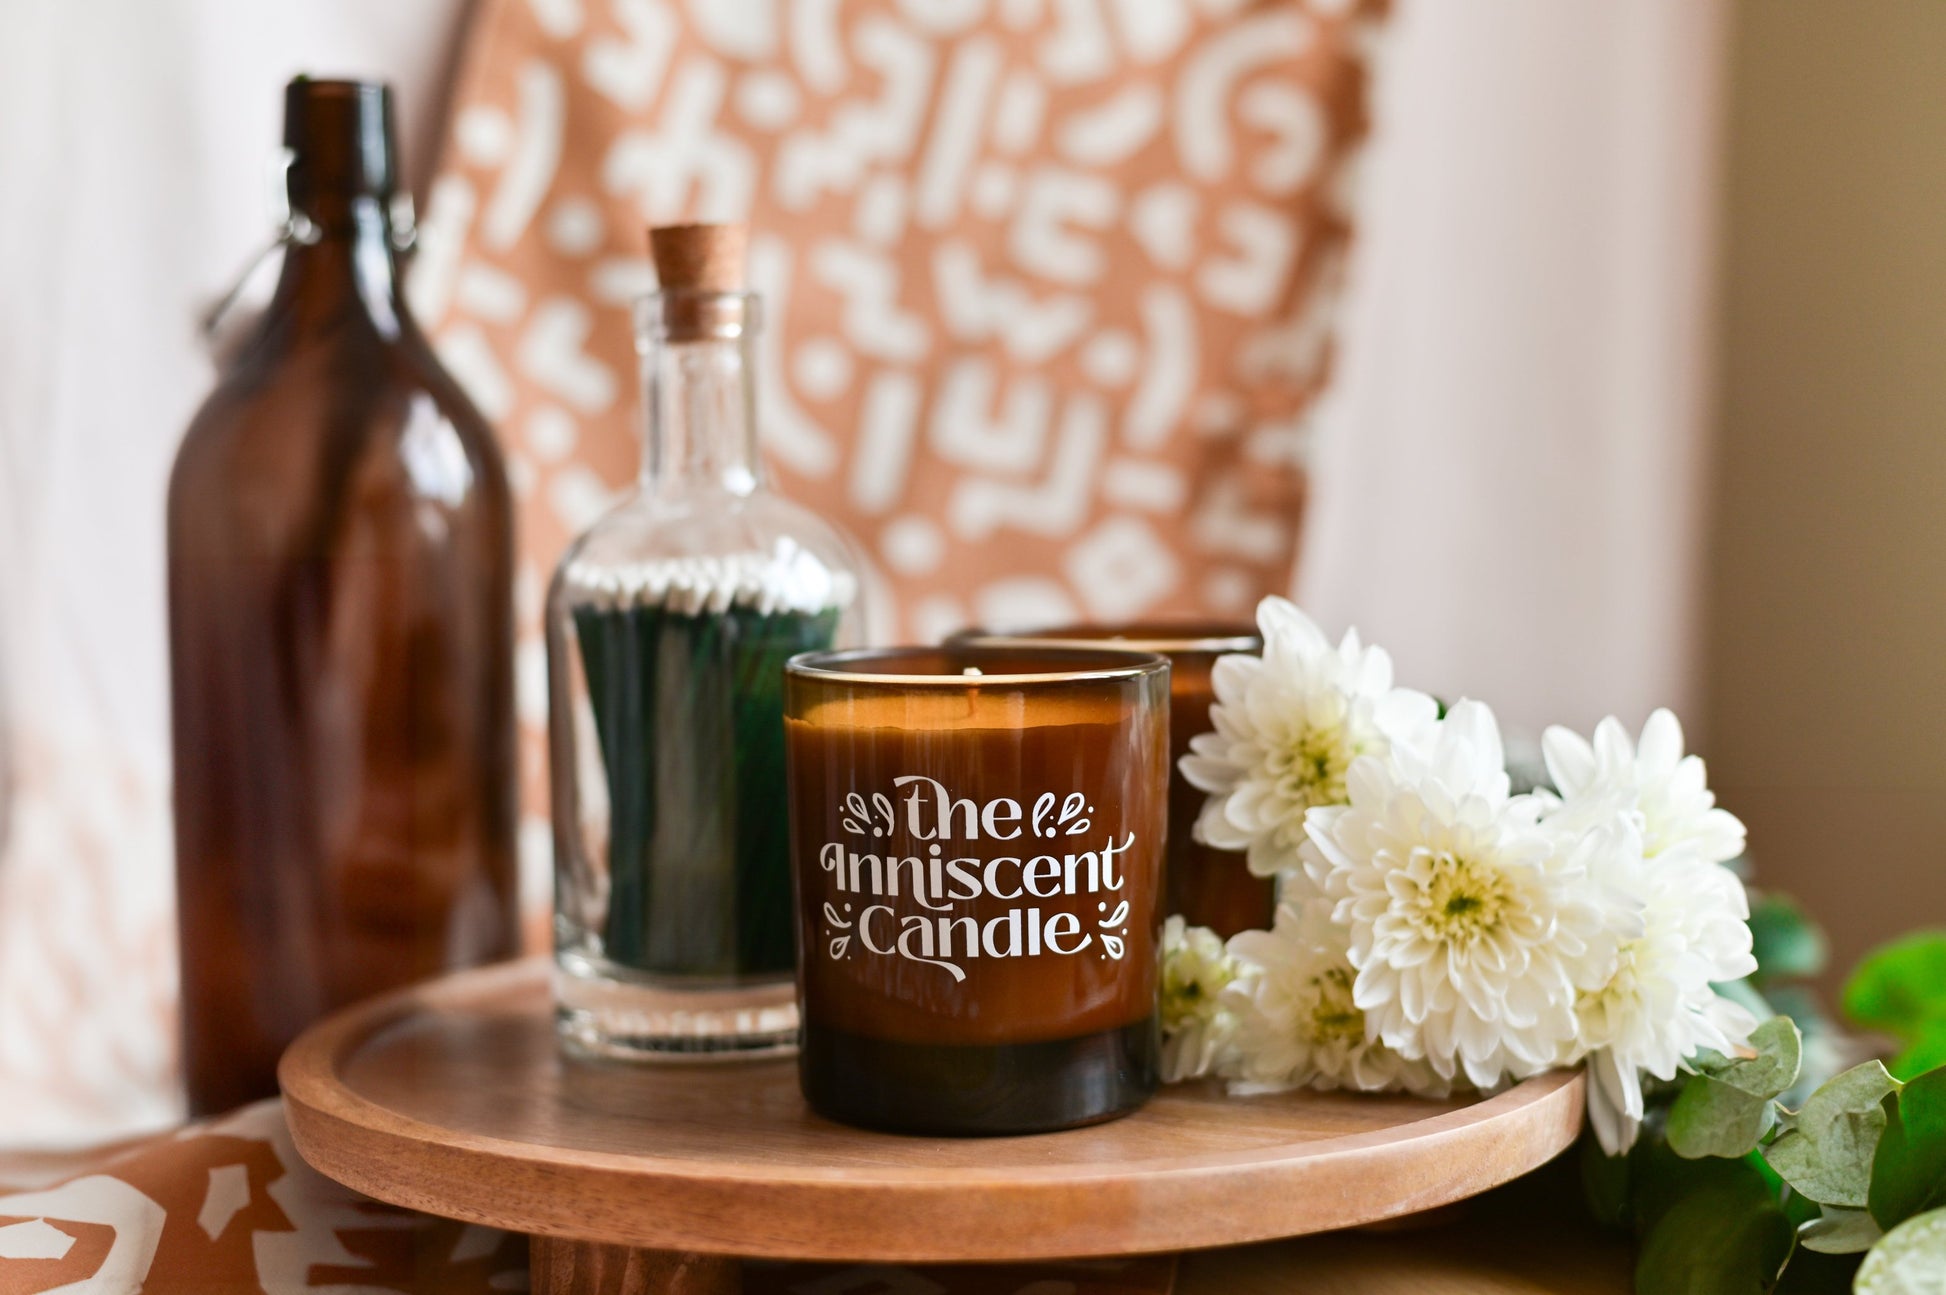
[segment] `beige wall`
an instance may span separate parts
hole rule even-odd
[[[1706,748],[1722,801],[1748,821],[1759,878],[1801,896],[1829,925],[1840,969],[1874,941],[1919,924],[1946,925],[1946,4],[1935,0],[1741,0],[1733,40],[1723,256],[1721,413],[1708,622]]]

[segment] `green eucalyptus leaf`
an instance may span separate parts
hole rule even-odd
[[[1753,900],[1749,920],[1758,980],[1816,977],[1824,968],[1829,953],[1824,933],[1791,897],[1767,892]]]
[[[1714,1080],[1752,1095],[1773,1099],[1794,1082],[1801,1062],[1802,1039],[1798,1026],[1786,1016],[1774,1016],[1757,1026],[1750,1039],[1753,1056],[1711,1060],[1705,1073]]]
[[[1792,1252],[1795,1229],[1762,1174],[1747,1160],[1709,1160],[1687,1166],[1673,1184],[1678,1190],[1648,1225],[1638,1249],[1635,1288],[1639,1295],[1762,1295],[1772,1289]]]
[[[1899,1085],[1875,1059],[1841,1073],[1813,1092],[1801,1109],[1782,1122],[1782,1131],[1763,1153],[1768,1163],[1796,1192],[1823,1205],[1863,1210],[1867,1204],[1874,1156],[1887,1118],[1879,1103]]]
[[[1845,987],[1842,1001],[1844,1010],[1858,1025],[1891,1033],[1905,1043],[1916,1039],[1935,1022],[1946,1021],[1946,931],[1920,931],[1881,946],[1862,959]]]
[[[1946,1295],[1946,1209],[1937,1209],[1912,1217],[1887,1233],[1868,1253],[1855,1278],[1854,1295]]]
[[[1909,1080],[1929,1071],[1946,1065],[1946,1019],[1929,1023],[1888,1065],[1890,1072],[1902,1080]]]
[[[1694,1076],[1671,1107],[1668,1124],[1669,1145],[1687,1160],[1708,1157],[1737,1158],[1757,1147],[1774,1122],[1775,1107],[1772,1099],[1751,1095],[1707,1076]]]
[[[1802,1059],[1796,1082],[1778,1100],[1786,1106],[1800,1106],[1816,1088],[1835,1076],[1839,1069],[1852,1061],[1854,1050],[1833,1019],[1824,1009],[1816,993],[1805,985],[1793,983],[1766,987],[1766,996],[1776,1014],[1788,1015],[1798,1026],[1803,1040]]]
[[[1924,1073],[1881,1101],[1886,1121],[1874,1160],[1868,1199],[1869,1208],[1881,1226],[1890,1230],[1908,1218],[1946,1204],[1946,1067]]]
[[[1800,1226],[1798,1236],[1800,1245],[1812,1251],[1828,1254],[1851,1254],[1865,1251],[1884,1234],[1867,1210],[1826,1207],[1820,1217]]]
[[[1760,1025],[1750,1039],[1755,1055],[1742,1058],[1707,1057],[1698,1060],[1699,1073],[1689,1079],[1670,1110],[1666,1132],[1671,1146],[1683,1158],[1739,1157],[1754,1149],[1771,1128],[1775,1118],[1773,1099],[1793,1083],[1801,1060],[1801,1038],[1795,1024],[1785,1017],[1774,1017]]]

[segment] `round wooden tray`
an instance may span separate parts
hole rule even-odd
[[[1134,1116],[1083,1130],[1030,1137],[940,1140],[864,1132],[822,1121],[802,1103],[791,1061],[633,1065],[564,1059],[555,1042],[546,961],[534,960],[465,973],[348,1010],[309,1030],[286,1054],[279,1072],[296,1149],[323,1174],[377,1198],[440,1215],[560,1239],[642,1249],[771,1258],[906,1262],[1009,1260],[1169,1251],[1264,1240],[1367,1223],[1455,1202],[1532,1170],[1572,1144],[1581,1124],[1583,1081],[1578,1072],[1548,1073],[1486,1100],[1438,1102],[1402,1097],[1305,1092],[1232,1099],[1214,1085],[1171,1086]]]

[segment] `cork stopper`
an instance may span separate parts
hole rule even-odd
[[[649,232],[652,256],[662,292],[741,292],[746,288],[744,267],[747,230],[742,223],[686,224],[652,227]]]

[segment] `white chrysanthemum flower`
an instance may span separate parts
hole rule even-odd
[[[1180,766],[1189,783],[1210,794],[1194,827],[1195,839],[1214,848],[1246,851],[1249,869],[1260,877],[1296,870],[1307,810],[1345,802],[1347,771],[1359,756],[1384,756],[1395,746],[1422,740],[1435,721],[1438,706],[1425,694],[1393,687],[1392,661],[1381,648],[1362,646],[1354,629],[1334,648],[1316,625],[1288,600],[1272,596],[1259,603],[1258,622],[1266,644],[1262,659],[1237,654],[1218,659],[1212,679],[1216,700],[1210,712],[1215,732],[1195,736]]]
[[[1333,920],[1348,928],[1354,1000],[1381,1041],[1410,1058],[1425,1058],[1443,1078],[1463,1075],[1477,1088],[1488,1089],[1554,1066],[1576,1036],[1576,996],[1609,983],[1615,967],[1618,938],[1607,893],[1590,882],[1583,850],[1564,852],[1538,822],[1540,802],[1510,795],[1499,729],[1488,707],[1470,700],[1453,707],[1425,752],[1397,747],[1389,760],[1359,758],[1347,778],[1349,806],[1310,811],[1305,866],[1312,880],[1334,903]]]
[[[1331,921],[1329,901],[1314,899],[1300,906],[1280,905],[1272,930],[1245,931],[1233,937],[1229,947],[1240,972],[1225,995],[1235,1005],[1235,1047],[1226,1071],[1233,1094],[1279,1091],[1297,1087],[1342,1088],[1370,1091],[1401,1089],[1429,1096],[1445,1096],[1452,1087],[1425,1062],[1406,1059],[1369,1034],[1365,1014],[1353,1003],[1353,970],[1348,960],[1346,930]]]
[[[1744,852],[1745,827],[1735,816],[1717,806],[1707,785],[1705,764],[1699,757],[1685,754],[1681,726],[1670,710],[1658,709],[1649,718],[1636,745],[1618,719],[1609,716],[1597,726],[1592,743],[1566,728],[1552,726],[1543,736],[1543,750],[1548,771],[1575,826],[1592,826],[1617,809],[1636,817],[1645,857],[1656,859],[1681,855],[1706,863],[1725,863]]]
[[[1160,1028],[1163,1042],[1162,1077],[1166,1083],[1210,1075],[1230,1054],[1234,1017],[1225,995],[1238,970],[1221,937],[1207,927],[1189,927],[1179,914],[1166,920],[1161,939]]]
[[[1588,1117],[1605,1151],[1615,1156],[1633,1144],[1645,1110],[1640,1076],[1645,1072],[1667,1082],[1701,1048],[1726,1053],[1745,1043],[1758,1022],[1748,1011],[1715,993],[1712,984],[1742,978],[1755,970],[1746,896],[1741,881],[1723,866],[1678,856],[1646,857],[1633,817],[1619,814],[1612,823],[1585,832],[1590,881],[1623,898],[1626,917],[1614,973],[1603,987],[1581,993],[1576,1001],[1577,1037],[1562,1063],[1588,1058]]]

